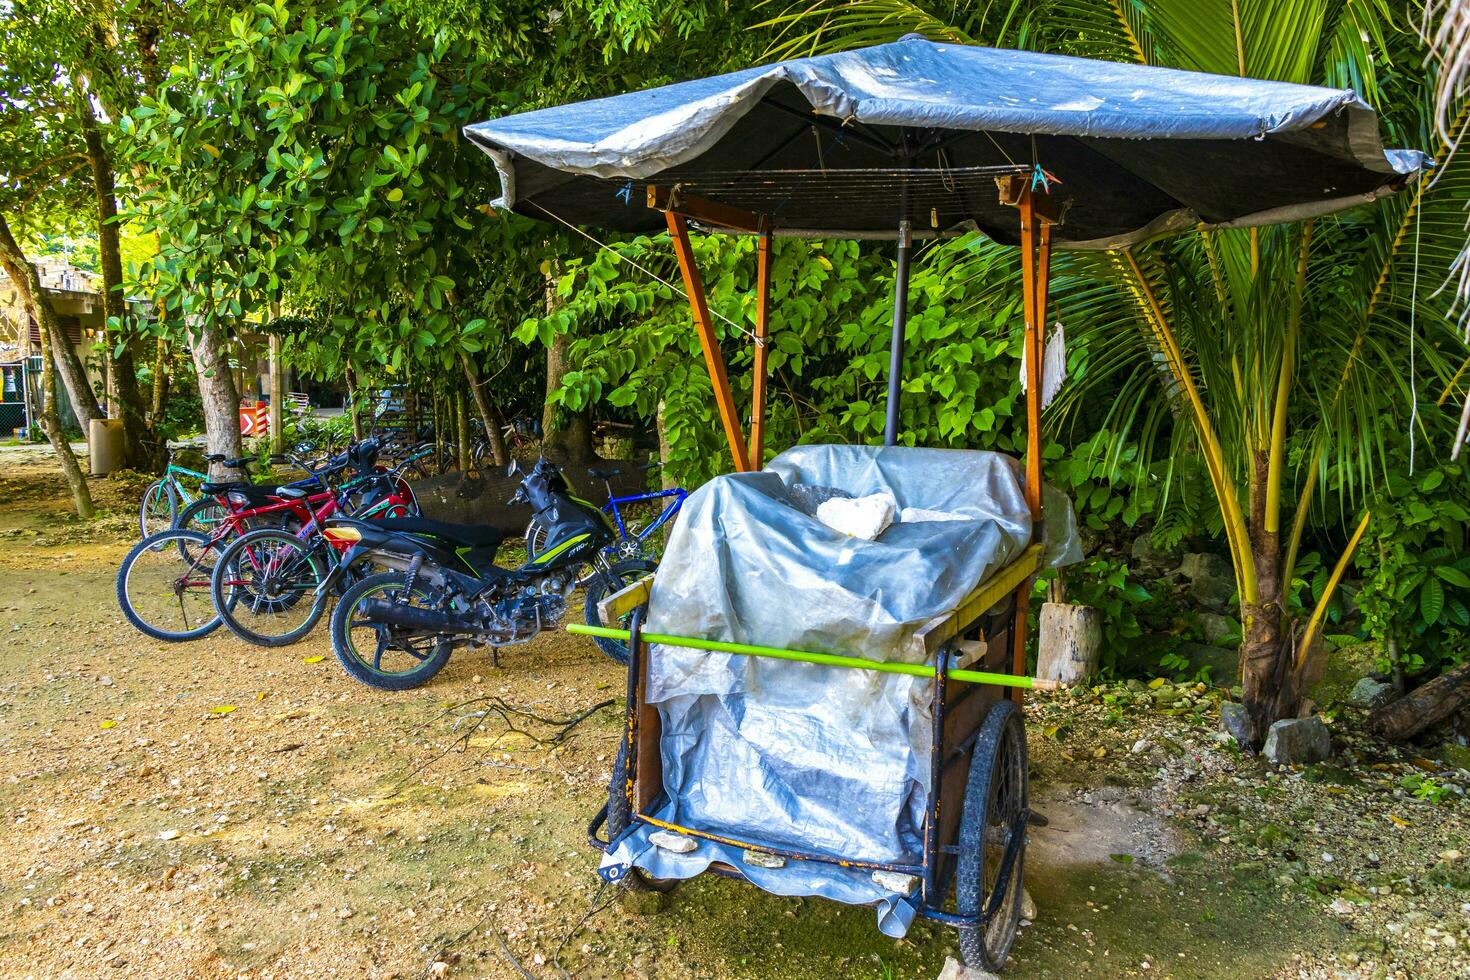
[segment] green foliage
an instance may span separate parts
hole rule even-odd
[[[1364,615],[1367,634],[1383,641],[1383,668],[1412,674],[1465,660],[1467,653],[1467,637],[1470,633],[1470,543],[1466,539],[1466,526],[1470,521],[1470,489],[1462,466],[1452,463],[1420,468],[1410,477],[1405,458],[1397,458],[1403,470],[1393,473],[1370,501],[1372,542],[1358,552],[1356,564],[1364,572],[1364,582],[1354,601]]]

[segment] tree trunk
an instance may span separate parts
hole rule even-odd
[[[359,393],[356,383],[355,374],[350,365],[345,365],[344,370],[344,380],[348,395],[348,408],[354,441],[360,441],[363,437],[362,432],[361,411],[363,407],[360,403]]]
[[[123,423],[124,457],[128,467],[135,470],[154,469],[160,461],[160,453],[147,423],[144,401],[138,382],[133,348],[136,340],[128,320],[124,294],[114,172],[87,96],[79,91],[78,99],[88,159],[93,176],[96,203],[100,266],[102,274],[104,315],[110,325],[104,333],[111,382]]]
[[[1428,682],[1402,698],[1374,711],[1369,718],[1369,728],[1381,736],[1392,741],[1403,741],[1449,717],[1470,701],[1470,664],[1463,664]]]
[[[542,428],[543,432],[542,447],[543,454],[573,461],[584,461],[593,457],[590,409],[571,413],[552,401],[552,395],[561,389],[563,377],[572,369],[569,357],[571,338],[567,333],[557,333],[547,351],[546,400],[543,407]],[[546,311],[549,316],[561,305],[561,299],[556,294],[556,269],[547,273],[545,287]]]
[[[156,432],[163,418],[169,387],[169,353],[168,342],[163,336],[159,336],[154,360],[151,415],[151,426]]]
[[[466,353],[460,352],[460,358],[466,379],[473,395],[477,410],[486,431],[493,462],[497,468],[503,469],[509,462],[503,435],[497,414],[492,407],[485,392],[477,370]]]
[[[471,445],[472,435],[464,394],[461,389],[456,388],[454,398],[457,445],[458,467],[461,473],[468,473],[471,467],[472,459]]]
[[[230,368],[228,338],[222,325],[212,317],[207,317],[193,341],[193,355],[203,410],[207,444],[210,451],[232,458],[243,456],[239,417],[240,397]],[[222,477],[227,471],[218,467],[211,467],[211,472]]]
[[[281,339],[273,333],[269,338],[268,370],[270,387],[269,420],[269,436],[272,453],[284,452],[284,415],[285,411],[284,370],[281,361]],[[279,304],[273,304],[277,310],[275,318],[279,318]]]
[[[659,471],[662,490],[672,489],[676,485],[674,479],[669,470],[668,464],[671,457],[671,445],[668,438],[665,420],[665,402],[661,397],[657,404],[655,418],[656,432],[658,441],[661,466]]]
[[[1285,621],[1279,533],[1265,530],[1265,491],[1269,458],[1265,449],[1253,453],[1253,470],[1250,495],[1251,512],[1248,531],[1253,555],[1258,601],[1253,603],[1243,597],[1240,605],[1242,628],[1241,658],[1242,702],[1251,717],[1258,738],[1263,738],[1272,723],[1283,718],[1296,717],[1301,704],[1300,676],[1296,670],[1296,646],[1293,632]]]
[[[59,334],[64,338],[48,295],[42,286],[36,268],[28,262],[13,236],[4,217],[0,214],[0,263],[15,286],[29,315],[37,320],[41,346],[43,404],[41,414],[42,427],[61,465],[79,517],[89,519],[93,517],[94,510],[86,480],[63,430],[57,405],[56,372],[51,338]]]

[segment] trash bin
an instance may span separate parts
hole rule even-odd
[[[91,419],[89,427],[89,473],[94,476],[105,476],[118,469],[122,468],[124,459],[123,446],[123,425],[121,419]]]

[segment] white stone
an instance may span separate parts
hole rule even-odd
[[[660,849],[676,853],[690,853],[697,849],[698,844],[694,839],[668,831],[656,831],[649,836],[649,842]]]
[[[873,871],[871,877],[874,883],[887,890],[906,896],[911,895],[919,885],[919,879],[915,876],[897,872],[881,870]]]

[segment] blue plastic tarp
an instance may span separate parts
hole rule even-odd
[[[1363,203],[1398,189],[1429,162],[1418,151],[1382,149],[1374,110],[1351,91],[1026,52],[936,43],[913,37],[862,50],[798,59],[631,93],[519,114],[466,127],[466,135],[492,156],[503,186],[498,205],[532,216],[627,231],[661,229],[663,217],[646,206],[646,187],[654,183],[769,217],[776,234],[891,238],[906,217],[917,236],[952,234],[975,227],[1006,243],[1015,241],[1015,213],[998,203],[990,168],[1039,166],[1059,180],[1049,191],[1068,211],[1053,240],[1062,247],[1112,247],[1196,225],[1245,226],[1297,219]]]

